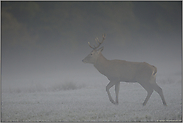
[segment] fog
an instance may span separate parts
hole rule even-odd
[[[44,92],[52,92],[58,85],[59,91],[63,89],[59,86],[63,86],[68,83],[73,84],[78,89],[84,88],[86,89],[83,93],[87,90],[86,88],[101,87],[106,96],[105,87],[109,82],[106,77],[101,74],[95,69],[93,65],[82,63],[82,60],[93,50],[88,46],[88,42],[95,46],[95,38],[97,37],[102,41],[102,34],[106,34],[106,38],[101,46],[104,46],[102,53],[108,60],[116,59],[139,62],[146,62],[157,67],[157,84],[159,80],[161,84],[174,83],[180,83],[176,86],[180,88],[181,74],[181,32],[182,27],[181,23],[182,13],[182,2],[1,2],[2,6],[2,42],[1,47],[2,57],[2,87],[3,93],[7,93],[3,97],[4,101],[7,101],[8,93],[15,92],[19,93],[24,92],[31,92],[35,93]],[[180,90],[174,93],[180,93]],[[178,101],[181,97],[177,97]],[[107,98],[105,102],[109,101]]]

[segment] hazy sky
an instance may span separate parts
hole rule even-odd
[[[161,73],[174,70],[180,70],[181,64],[181,45],[182,1],[178,2],[1,2],[2,8],[1,16],[2,20],[2,75],[5,77],[15,77],[27,76],[34,77],[35,75],[61,73],[67,70],[70,71],[75,71],[83,69],[89,73],[92,67],[91,65],[82,63],[82,59],[90,53],[92,49],[88,46],[87,41],[94,45],[96,36],[101,40],[103,32],[106,34],[106,38],[102,46],[104,46],[103,55],[108,59],[119,59],[133,61],[138,61],[147,62],[156,66]]]

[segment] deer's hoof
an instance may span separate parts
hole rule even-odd
[[[114,100],[110,100],[111,103],[115,104]]]
[[[145,104],[147,103],[143,103],[143,106],[147,105]]]

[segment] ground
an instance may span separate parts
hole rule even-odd
[[[87,78],[83,80],[84,86],[81,81],[81,83],[67,82],[70,84],[62,84],[60,88],[56,85],[44,90],[44,89],[37,90],[31,91],[26,91],[20,88],[17,90],[10,90],[2,92],[2,121],[67,121],[182,121],[181,96],[181,81],[180,76],[161,76],[157,78],[158,84],[163,90],[167,106],[163,106],[160,96],[154,91],[146,106],[143,106],[142,104],[146,96],[146,91],[137,83],[121,83],[120,87],[119,98],[119,105],[113,105],[109,100],[106,92],[105,87],[108,83],[107,79],[101,78],[95,78],[95,82],[97,80],[99,81],[88,84],[86,82]],[[110,88],[110,90],[114,99],[114,88]]]

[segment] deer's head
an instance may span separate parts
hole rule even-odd
[[[82,61],[82,62],[87,63],[89,63],[94,64],[98,58],[103,49],[103,47],[102,47],[98,49],[97,49],[103,42],[105,38],[105,33],[103,36],[103,41],[102,39],[101,43],[97,37],[95,40],[98,46],[95,47],[95,46],[92,47],[88,41],[89,46],[93,49],[88,56],[85,57]]]

